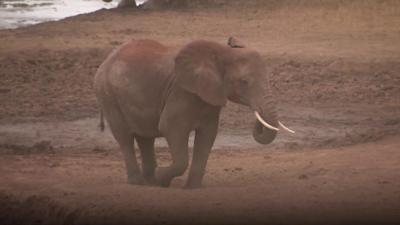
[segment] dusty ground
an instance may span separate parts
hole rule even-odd
[[[400,89],[400,4],[395,1],[371,1],[361,3],[310,7],[285,6],[272,8],[254,7],[231,7],[215,9],[164,11],[105,10],[94,13],[16,30],[0,31],[0,180],[0,224],[7,224],[195,224],[396,224],[400,223]],[[203,190],[181,190],[185,177],[177,178],[170,189],[126,185],[121,156],[109,132],[101,133],[97,127],[97,107],[92,88],[92,81],[95,70],[112,48],[129,39],[150,38],[172,45],[180,45],[199,38],[223,42],[231,35],[237,36],[250,46],[259,50],[270,66],[270,78],[276,96],[280,101],[280,114],[283,121],[298,132],[294,135],[281,134],[273,144],[262,147],[253,141],[250,132],[254,116],[245,108],[230,103],[223,111],[219,135],[208,166]],[[159,164],[168,164],[169,157],[165,142],[161,140],[156,144]]]

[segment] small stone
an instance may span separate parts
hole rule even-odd
[[[308,179],[308,176],[304,174],[301,175],[297,178],[303,180],[304,179]]]
[[[106,153],[107,151],[107,150],[101,147],[95,146],[97,147],[94,147],[92,151],[96,153]]]
[[[60,166],[60,163],[58,162],[53,162],[49,164],[50,169],[51,168],[58,167]]]

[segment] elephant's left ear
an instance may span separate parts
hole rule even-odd
[[[217,44],[206,42],[194,42],[189,44],[180,51],[175,59],[175,63],[176,83],[182,88],[187,91],[195,94],[201,98],[204,101],[210,104],[218,106],[222,106],[226,104],[227,99],[224,88],[223,78],[221,73],[219,70],[217,60]]]

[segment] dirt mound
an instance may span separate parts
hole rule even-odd
[[[21,155],[1,155],[0,160],[0,218],[1,224],[171,224],[339,224],[398,224],[400,220],[399,213],[400,205],[399,157],[400,157],[398,137],[392,137],[378,142],[346,147],[299,151],[267,151],[263,148],[232,151],[228,149],[222,149],[211,154],[204,182],[205,187],[197,190],[181,190],[188,175],[175,179],[171,188],[165,188],[130,185],[126,183],[121,155],[115,151],[107,155],[95,153],[87,154]],[[170,159],[166,150],[157,149],[158,161],[159,165],[167,165]]]
[[[76,219],[79,214],[79,210],[74,210],[70,211],[65,207],[61,206],[55,201],[50,198],[46,196],[40,196],[34,195],[22,200],[15,197],[15,196],[1,192],[0,193],[0,203],[1,207],[0,216],[0,220],[3,225],[22,224],[36,224],[40,225],[53,224],[74,224],[74,220]]]

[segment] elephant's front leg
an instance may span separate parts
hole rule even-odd
[[[172,160],[172,164],[168,167],[161,167],[157,168],[156,174],[156,178],[160,186],[165,187],[169,186],[173,178],[179,176],[183,175],[186,170],[188,166],[188,143],[189,135],[190,131],[186,129],[181,129],[178,127],[173,128],[175,129],[170,129],[167,135],[165,136],[167,140],[170,149]]]
[[[189,189],[201,187],[203,178],[205,173],[205,170],[208,158],[216,137],[218,129],[218,119],[219,115],[215,115],[217,116],[201,127],[196,130],[194,143],[192,163],[190,170],[188,179],[185,188],[189,188]]]

